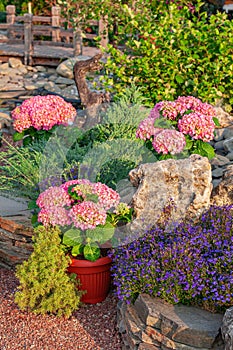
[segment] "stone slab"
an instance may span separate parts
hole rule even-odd
[[[0,196],[0,216],[4,217],[9,216],[19,215],[20,214],[25,216],[26,215],[30,213],[30,212],[27,207],[27,201],[23,199],[19,198],[15,199],[11,199],[3,196]]]

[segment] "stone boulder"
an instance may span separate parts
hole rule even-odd
[[[211,195],[211,204],[220,206],[225,205],[229,205],[233,204],[233,165],[229,165],[225,172],[224,172],[222,180],[213,190],[212,194]]]
[[[86,60],[90,58],[89,56],[75,56],[77,57],[70,58],[64,61],[60,64],[59,65],[56,69],[57,74],[58,74],[61,76],[69,79],[73,79],[73,68],[75,64],[77,61]]]
[[[8,63],[9,63],[9,67],[14,68],[18,68],[23,66],[23,64],[21,60],[17,58],[11,57],[10,56]]]
[[[223,108],[216,106],[215,108],[214,106],[216,113],[217,117],[220,124],[220,127],[223,128],[227,127],[233,124],[233,116],[226,112]]]
[[[221,329],[222,337],[224,341],[225,345],[225,350],[233,350],[233,307],[232,307],[228,309],[227,309],[223,318],[222,326]]]
[[[141,232],[158,223],[165,220],[169,222],[175,222],[179,221],[185,217],[194,217],[198,216],[210,206],[210,197],[212,189],[211,178],[211,167],[208,159],[195,154],[186,159],[176,160],[172,159],[161,161],[154,163],[143,164],[129,173],[131,183],[138,189],[131,200],[135,211],[136,217],[131,226],[132,230],[136,230],[137,232]]]

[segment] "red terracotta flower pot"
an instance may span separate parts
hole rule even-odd
[[[112,261],[109,257],[104,257],[100,258],[93,262],[86,260],[81,260],[71,257],[71,263],[68,268],[68,272],[76,274],[81,283],[81,289],[87,291],[87,293],[83,295],[81,301],[85,303],[94,304],[101,302],[107,297],[110,287],[111,278],[110,269]]]

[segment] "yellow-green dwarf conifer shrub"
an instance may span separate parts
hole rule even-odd
[[[69,264],[69,257],[65,255],[64,251],[61,244],[60,234],[60,230],[55,227],[47,228],[49,227],[39,226],[34,231],[33,241],[34,243],[34,250],[28,260],[17,266],[16,275],[20,283],[17,291],[15,294],[15,301],[22,310],[27,310],[39,314],[53,314],[60,316],[70,317],[72,313],[79,305],[81,296],[83,292],[79,291],[77,287],[77,281],[73,275],[66,274],[67,268]]]

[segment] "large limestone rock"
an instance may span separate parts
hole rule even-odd
[[[224,341],[225,345],[225,350],[233,350],[233,307],[232,307],[228,309],[227,309],[223,318],[223,321],[221,329],[222,337]]]
[[[211,167],[208,159],[197,155],[191,155],[189,158],[178,160],[171,159],[148,164],[143,164],[129,173],[130,180],[137,190],[132,199],[132,203],[135,211],[136,217],[132,224],[132,230],[142,231],[166,219],[170,222],[178,221],[186,217],[195,217],[201,214],[204,210],[208,208],[210,204],[210,197],[212,188],[211,179]]]

